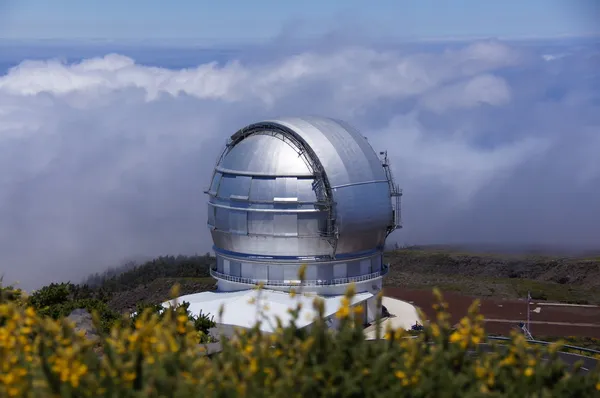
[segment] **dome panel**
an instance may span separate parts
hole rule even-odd
[[[312,176],[310,169],[299,154],[300,150],[291,143],[269,134],[262,134],[258,133],[250,136],[241,141],[230,150],[220,164],[220,168],[235,171],[259,175],[283,176],[287,175],[294,176]]]

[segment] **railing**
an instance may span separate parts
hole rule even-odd
[[[381,271],[355,277],[338,278],[330,280],[266,280],[240,277],[224,274],[211,268],[210,275],[215,278],[243,284],[258,285],[262,283],[266,286],[288,286],[292,287],[297,286],[334,286],[366,281],[382,277],[388,273],[389,269],[388,265],[384,264]]]

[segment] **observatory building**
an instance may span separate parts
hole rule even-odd
[[[360,132],[343,122],[323,117],[296,117],[264,121],[249,125],[232,134],[217,161],[208,190],[208,227],[212,235],[217,262],[210,274],[218,281],[217,291],[181,297],[193,306],[216,315],[215,305],[225,304],[226,323],[244,324],[238,319],[253,311],[242,304],[258,284],[264,284],[264,298],[276,312],[279,303],[283,312],[292,304],[288,293],[292,288],[323,297],[326,302],[326,312],[335,314],[341,297],[351,283],[355,284],[357,294],[352,305],[364,305],[365,322],[372,322],[376,315],[376,295],[382,287],[382,279],[389,269],[383,262],[383,251],[386,237],[400,226],[400,191],[394,180],[385,154],[380,158]],[[304,280],[300,281],[297,274],[303,264],[305,268]],[[237,313],[228,317],[228,311]]]

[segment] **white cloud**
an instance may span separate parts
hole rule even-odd
[[[538,222],[553,211],[564,211],[564,200],[598,182],[600,166],[591,155],[600,151],[597,133],[600,119],[589,78],[582,84],[583,72],[594,73],[589,61],[582,61],[577,75],[526,50],[495,41],[482,41],[458,48],[450,44],[442,50],[410,51],[406,48],[378,50],[364,46],[344,47],[327,52],[309,51],[252,62],[206,63],[179,70],[142,65],[126,55],[112,54],[68,64],[54,60],[22,62],[0,78],[0,263],[8,281],[21,280],[26,287],[69,278],[78,279],[98,269],[134,255],[205,252],[211,245],[206,226],[204,190],[217,153],[227,136],[247,123],[284,114],[322,114],[349,120],[368,136],[375,149],[389,149],[398,179],[405,190],[405,231],[398,237],[413,242],[472,240],[481,237],[480,226],[463,220],[482,220],[488,227],[490,240],[508,241],[518,234],[499,227],[510,218],[515,229]],[[536,206],[541,200],[546,202],[530,215],[511,216],[505,200],[496,199],[508,192],[520,192],[521,202]],[[600,232],[599,226],[561,232],[558,217],[554,234],[535,230],[542,242]],[[557,82],[565,86],[564,100],[554,101],[543,96],[546,89]],[[551,178],[559,191],[554,198],[536,194],[535,183],[547,187]],[[578,212],[593,211],[593,205],[578,204],[570,220],[579,220]]]
[[[484,104],[495,106],[500,106],[510,102],[510,89],[507,83],[502,79],[492,75],[486,74],[482,74],[461,82],[448,85],[423,96],[421,102],[424,107],[438,113],[444,112],[450,110],[464,108],[472,108]]]

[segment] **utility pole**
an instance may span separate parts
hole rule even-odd
[[[527,297],[527,316],[526,323],[521,322],[520,321],[519,326],[525,335],[527,339],[532,340],[533,340],[533,337],[530,331],[530,305],[531,297],[530,292],[528,292]]]

